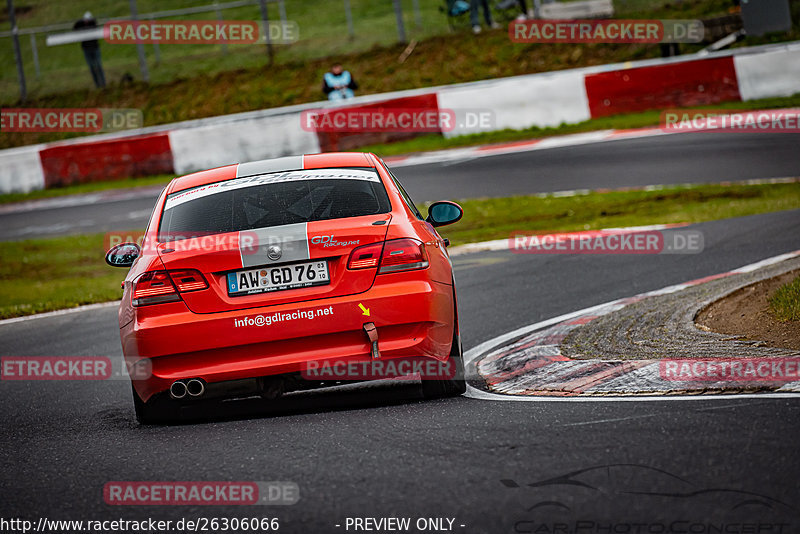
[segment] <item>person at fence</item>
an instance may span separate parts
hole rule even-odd
[[[499,10],[507,10],[512,8],[516,6],[519,6],[522,12],[517,16],[515,20],[520,21],[525,20],[529,18],[531,19],[535,18],[533,9],[528,9],[526,2],[526,0],[504,0],[496,5]]]
[[[354,98],[354,91],[359,87],[350,72],[343,69],[342,65],[337,63],[332,66],[331,70],[324,75],[323,80],[323,92],[328,96],[329,100],[338,100]]]
[[[470,23],[472,27],[473,33],[477,34],[481,32],[478,9],[479,9],[479,5],[482,7],[484,16],[487,26],[494,28],[498,28],[501,26],[493,21],[489,5],[488,0],[470,0]]]
[[[457,17],[465,13],[470,10],[470,3],[464,0],[447,0],[447,11],[449,16],[453,17]]]
[[[87,63],[91,72],[96,88],[104,88],[106,85],[105,78],[101,60],[101,55],[98,40],[94,39],[80,42]],[[73,29],[76,30],[87,30],[98,26],[91,12],[87,11],[82,18],[75,23]]]

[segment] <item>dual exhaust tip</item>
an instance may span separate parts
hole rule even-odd
[[[180,380],[173,382],[169,389],[170,397],[174,399],[181,399],[186,397],[187,395],[191,397],[198,397],[204,395],[206,387],[205,383],[202,379],[192,378],[194,379]]]

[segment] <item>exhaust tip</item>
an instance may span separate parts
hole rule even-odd
[[[177,381],[172,383],[169,390],[171,398],[178,399],[185,397],[187,393],[187,387],[182,381]]]
[[[195,397],[203,395],[205,391],[205,385],[203,381],[199,379],[190,379],[186,385],[186,390],[189,395]]]

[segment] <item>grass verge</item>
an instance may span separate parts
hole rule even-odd
[[[778,320],[786,322],[791,321],[800,321],[800,277],[797,277],[791,282],[780,287],[769,299],[770,310]]]
[[[3,259],[0,268],[0,319],[119,299],[121,295],[120,283],[126,272],[106,265],[103,258],[103,234],[85,235],[0,243],[0,255]]]
[[[33,191],[28,193],[12,193],[0,194],[0,204],[3,204],[70,195],[93,193],[109,190],[124,189],[149,186],[165,185],[173,179],[176,175],[156,175],[152,176],[133,178],[103,182],[99,182],[80,184],[57,188]]]
[[[359,150],[375,153],[382,157],[386,157],[421,152],[469,146],[524,140],[592,131],[612,129],[620,130],[658,126],[661,120],[661,110],[655,110],[644,112],[618,115],[590,120],[575,124],[563,124],[557,127],[547,128],[534,127],[521,130],[511,130],[511,129],[446,138],[432,134],[392,143],[363,146]],[[729,102],[714,106],[703,106],[684,109],[743,110],[761,110],[794,107],[800,106],[800,93],[788,97],[772,98],[741,102]]]
[[[764,185],[707,185],[650,191],[635,191],[596,193],[570,197],[532,196],[469,200],[461,202],[465,212],[463,220],[452,226],[444,228],[442,232],[455,245],[491,239],[505,238],[514,230],[537,232],[570,231],[662,223],[697,222],[800,208],[800,183]],[[0,243],[0,319],[118,299],[121,294],[119,285],[126,271],[107,266],[103,260],[103,234],[87,235]]]
[[[455,224],[442,229],[443,236],[448,237],[453,245],[496,239],[506,238],[514,231],[536,232],[540,233],[591,230],[606,228],[675,223],[694,223],[792,209],[800,208],[800,183],[761,185],[705,185],[669,188],[653,191],[621,191],[564,197],[548,196],[523,196],[459,201],[465,212],[463,219]]]

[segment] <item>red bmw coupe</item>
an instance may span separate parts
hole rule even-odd
[[[111,265],[129,268],[119,312],[119,326],[124,357],[132,380],[135,413],[142,424],[179,419],[183,406],[208,399],[259,396],[270,398],[309,388],[409,374],[420,376],[424,394],[432,398],[465,392],[453,270],[446,248],[449,243],[437,233],[436,227],[457,222],[464,214],[457,204],[446,201],[432,203],[425,218],[381,159],[369,153],[331,153],[288,157],[226,166],[175,178],[159,196],[141,244],[126,243],[112,247],[105,259]]]

